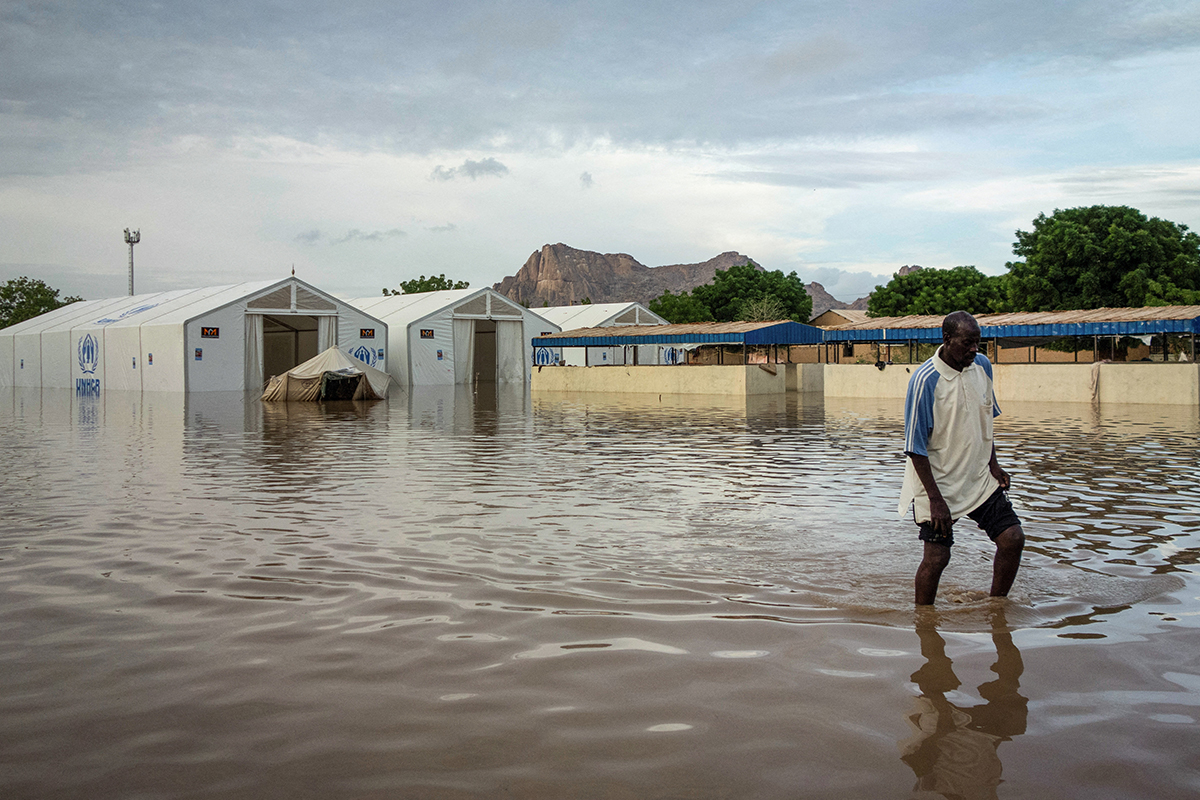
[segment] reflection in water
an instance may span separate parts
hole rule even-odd
[[[998,658],[991,668],[998,678],[979,685],[978,692],[985,702],[969,706],[953,704],[948,698],[961,684],[945,651],[946,642],[937,629],[936,615],[923,615],[915,627],[926,663],[910,676],[921,691],[907,720],[914,730],[911,736],[900,743],[902,759],[917,775],[914,791],[936,793],[948,798],[995,798],[1003,767],[998,754],[999,745],[1025,732],[1028,700],[1019,693],[1019,680],[1024,669],[1021,655],[1012,638],[1002,603],[996,603],[991,634]]]
[[[903,462],[899,401],[646,396],[531,398],[522,387],[483,385],[394,391],[385,403],[269,406],[241,393],[75,397],[69,391],[0,391],[0,513],[0,754],[0,798],[528,797],[889,798],[916,773],[931,790],[990,797],[1000,776],[998,743],[1022,735],[1003,751],[1005,794],[1062,798],[1195,796],[1196,749],[1183,733],[1196,717],[1194,656],[1200,644],[1200,526],[1195,409],[1006,408],[1004,442],[1031,545],[1005,620],[967,591],[991,575],[990,543],[975,537],[960,546],[961,603],[946,603],[918,633],[927,664],[913,678],[911,578],[918,552],[911,524],[893,513]],[[966,700],[945,646],[966,678],[967,657],[952,648],[993,635],[998,677]],[[896,759],[897,725],[911,712],[915,734]],[[1029,731],[1017,683],[1039,703]],[[968,664],[986,676],[991,652]]]

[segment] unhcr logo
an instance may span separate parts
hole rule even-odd
[[[87,375],[94,375],[99,365],[99,344],[97,339],[89,333],[79,340],[77,348],[78,363],[82,374]],[[80,396],[98,396],[100,392],[100,381],[95,378],[81,378],[76,379],[76,394]]]
[[[80,339],[77,347],[78,361],[81,373],[86,374],[94,374],[98,368],[99,360],[99,347],[97,339],[90,334],[87,334]]]
[[[378,357],[374,348],[370,348],[361,345],[347,351],[353,357],[372,367],[376,366],[378,362]]]

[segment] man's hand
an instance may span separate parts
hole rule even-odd
[[[1001,489],[1008,490],[1011,483],[1011,476],[1006,472],[993,460],[989,464],[989,469],[992,475],[998,482]]]
[[[944,499],[939,493],[938,495],[930,497],[930,507],[931,517],[930,524],[937,533],[948,534],[951,532],[953,523],[948,506]]]

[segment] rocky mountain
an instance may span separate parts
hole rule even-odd
[[[867,311],[870,297],[866,296],[849,303],[838,300],[826,291],[822,284],[815,282],[810,282],[805,288],[813,302],[812,318],[830,309],[850,309]]]
[[[701,263],[647,267],[626,253],[607,254],[577,249],[561,243],[545,245],[530,256],[518,272],[494,285],[496,291],[533,309],[545,306],[566,306],[587,299],[594,303],[635,301],[647,305],[668,290],[679,293],[713,281],[716,270],[753,262],[749,257],[733,251],[727,252]],[[814,303],[814,314],[832,308],[866,309],[868,298],[861,298],[851,303],[840,302],[815,281],[805,286]]]
[[[531,308],[570,305],[589,298],[593,303],[637,301],[645,305],[668,290],[678,293],[712,281],[716,270],[751,262],[748,257],[735,252],[727,252],[701,263],[647,267],[628,254],[605,254],[573,248],[561,243],[544,245],[541,249],[532,253],[516,275],[507,277],[493,287],[498,292]]]

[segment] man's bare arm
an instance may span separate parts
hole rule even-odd
[[[914,453],[908,453],[909,457],[930,501],[931,524],[935,531],[949,533],[953,523],[948,507],[933,476],[928,457]]]
[[[999,483],[1001,489],[1006,490],[1010,487],[1011,481],[1010,475],[999,466],[997,458],[994,443],[989,462],[989,469],[992,475]]]

